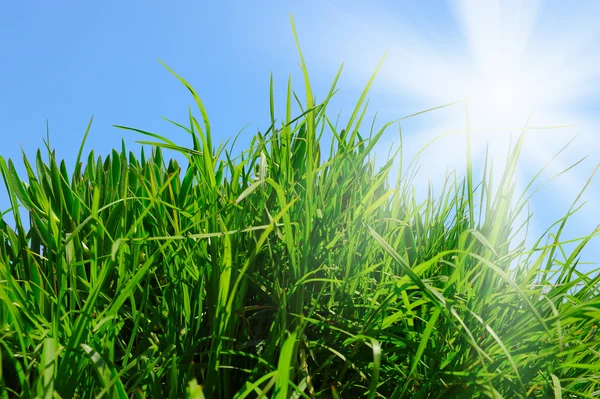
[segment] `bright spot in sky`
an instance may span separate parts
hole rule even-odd
[[[402,108],[409,102],[423,104],[422,109],[466,99],[472,143],[474,165],[481,167],[486,151],[500,170],[511,140],[512,144],[527,124],[528,128],[518,171],[522,190],[530,178],[546,165],[561,148],[577,135],[571,147],[552,162],[541,176],[539,183],[564,170],[584,156],[591,156],[585,167],[564,174],[549,184],[552,190],[542,195],[551,196],[552,201],[534,204],[532,211],[542,215],[544,228],[561,217],[583,187],[599,159],[598,116],[588,108],[598,107],[597,96],[600,79],[600,48],[597,43],[600,36],[600,27],[590,10],[571,3],[554,3],[532,0],[466,0],[449,2],[455,15],[458,34],[450,35],[418,10],[402,10],[397,14],[383,10],[371,21],[361,20],[346,13],[343,26],[352,26],[357,34],[333,40],[348,43],[348,47],[339,47],[340,57],[350,53],[357,54],[355,59],[343,59],[361,82],[372,72],[372,66],[364,60],[377,60],[388,49],[388,55],[378,78],[387,94],[402,99]],[[420,158],[421,176],[434,181],[443,179],[448,169],[464,172],[466,114],[459,105],[454,110],[425,116],[435,124],[415,125],[410,141],[414,152],[431,138],[445,131],[463,131],[450,138],[443,139]],[[600,203],[593,193],[599,187],[591,185],[583,199],[587,201],[582,222],[590,232],[600,220]],[[558,217],[552,206],[558,201],[563,211]],[[593,7],[598,15],[600,5],[592,2],[586,5]],[[541,127],[564,125],[562,129],[550,130]],[[581,104],[587,104],[588,112],[581,111]],[[408,127],[404,132],[407,139],[411,131]],[[382,149],[389,148],[390,143],[382,143]]]
[[[489,89],[490,98],[489,98],[491,106],[501,113],[510,111],[512,106],[516,105],[519,98],[518,95],[519,94],[516,85],[510,82],[497,82],[493,83]]]

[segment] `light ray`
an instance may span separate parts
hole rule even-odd
[[[588,114],[584,119],[577,111],[582,102],[592,100],[600,91],[600,53],[595,43],[600,35],[600,26],[591,16],[600,12],[600,3],[582,3],[577,7],[552,4],[539,0],[526,1],[512,0],[464,0],[450,2],[464,37],[462,44],[446,40],[429,26],[427,33],[410,23],[409,17],[396,15],[391,11],[377,15],[378,21],[359,20],[340,10],[341,25],[353,27],[352,32],[344,31],[344,38],[333,35],[332,40],[347,43],[348,47],[336,46],[340,54],[355,54],[355,59],[344,59],[357,82],[371,73],[364,59],[376,59],[388,48],[389,54],[379,77],[381,90],[420,104],[425,108],[463,98],[467,99],[472,137],[473,161],[481,165],[487,145],[497,167],[505,158],[511,136],[515,139],[529,118],[529,126],[579,124],[576,128],[557,130],[528,130],[517,175],[523,181],[535,175],[576,132],[578,136],[570,148],[550,165],[540,180],[560,172],[582,156],[591,155],[590,161],[550,182],[546,192],[566,210],[588,178],[598,159],[599,144],[598,135],[599,119]],[[421,156],[421,177],[440,181],[447,168],[461,170],[464,165],[464,139],[442,140]],[[465,116],[458,107],[453,115],[448,113],[426,128],[406,129],[407,154],[418,151],[418,146],[444,131],[465,129]],[[575,220],[590,229],[597,218],[600,202],[594,192],[600,192],[599,183],[593,183],[582,199],[589,203]],[[539,214],[551,214],[547,204],[533,201],[534,222],[540,220]]]

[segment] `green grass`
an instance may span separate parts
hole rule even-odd
[[[130,128],[145,138],[139,157],[121,147],[105,157],[80,153],[71,172],[49,147],[30,161],[23,155],[26,177],[18,176],[13,161],[0,158],[0,169],[9,197],[14,225],[0,220],[0,397],[74,397],[307,398],[596,397],[600,389],[600,343],[596,332],[600,317],[599,274],[578,272],[578,253],[599,230],[576,240],[571,253],[560,234],[578,202],[550,230],[550,245],[541,240],[529,247],[510,238],[528,226],[515,223],[527,204],[515,192],[515,170],[526,128],[513,149],[496,185],[488,167],[480,179],[473,175],[470,160],[465,178],[450,173],[444,186],[419,203],[414,193],[416,164],[402,165],[400,153],[376,169],[373,148],[384,133],[402,125],[398,120],[375,132],[362,127],[371,79],[345,126],[338,126],[327,117],[327,103],[336,92],[335,83],[322,101],[315,100],[302,56],[305,99],[303,104],[288,85],[284,118],[277,118],[271,82],[271,126],[236,157],[227,145],[213,146],[209,119],[198,95],[181,77],[197,104],[201,119],[190,113],[188,123],[176,125],[189,133],[190,145],[177,144],[160,135]],[[182,166],[164,155],[173,150],[187,159]],[[302,110],[297,118],[290,113],[296,101]],[[334,138],[323,146],[327,134]]]

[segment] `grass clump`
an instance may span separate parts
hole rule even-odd
[[[340,73],[323,101],[315,102],[303,59],[305,103],[301,105],[289,83],[284,120],[276,121],[271,83],[271,127],[263,134],[258,133],[237,158],[228,146],[213,146],[209,118],[197,94],[182,78],[198,105],[201,121],[190,112],[189,124],[176,124],[190,135],[191,147],[181,146],[157,134],[130,128],[147,137],[139,157],[121,147],[105,157],[79,154],[72,173],[49,148],[46,159],[39,150],[33,163],[23,156],[26,178],[17,175],[13,161],[0,158],[0,168],[11,203],[12,226],[0,219],[0,391],[3,397],[152,397],[229,398],[262,397],[284,398],[401,397],[595,397],[600,389],[600,347],[596,330],[600,318],[599,275],[577,271],[578,253],[597,231],[583,238],[563,262],[557,256],[563,249],[560,236],[567,215],[548,246],[539,241],[531,248],[511,243],[524,202],[514,202],[514,172],[523,136],[516,142],[499,183],[493,187],[489,171],[476,183],[470,168],[465,179],[450,174],[440,192],[418,203],[413,190],[414,163],[397,171],[397,181],[389,182],[395,158],[376,169],[372,149],[390,124],[368,135],[360,134],[370,80],[344,128],[331,123],[326,111]],[[164,157],[167,149],[186,156],[185,166]],[[294,120],[290,111],[295,98],[303,111]],[[333,137],[326,154],[322,144],[325,130]],[[26,223],[20,209],[30,216]]]

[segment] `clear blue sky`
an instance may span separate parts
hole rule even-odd
[[[562,216],[600,158],[598,134],[600,42],[597,19],[600,15],[600,3],[592,1],[572,3],[553,1],[489,1],[373,2],[355,1],[163,2],[119,1],[87,2],[5,2],[0,13],[0,156],[19,159],[21,148],[30,156],[42,145],[48,120],[52,145],[71,166],[89,119],[94,114],[94,122],[86,148],[105,155],[125,137],[130,148],[138,137],[111,127],[116,123],[162,133],[177,141],[187,137],[161,120],[161,116],[185,122],[190,96],[156,60],[160,58],[197,88],[209,112],[217,142],[231,137],[250,122],[246,137],[267,126],[269,73],[273,72],[280,106],[289,72],[300,83],[298,60],[288,16],[292,12],[317,95],[322,98],[341,62],[346,62],[334,107],[348,112],[385,50],[390,52],[372,92],[371,115],[378,111],[378,120],[383,122],[469,95],[475,119],[485,125],[496,112],[478,106],[489,101],[502,107],[505,97],[525,110],[534,104],[545,110],[534,124],[578,123],[577,129],[531,137],[531,151],[526,157],[522,176],[531,176],[553,152],[577,133],[579,140],[554,171],[582,156],[589,156],[580,169],[541,190],[532,203],[538,225],[544,226]],[[414,148],[445,128],[456,128],[463,115],[460,107],[405,124],[406,136]],[[600,222],[599,184],[591,185],[586,198],[591,203],[569,230],[570,238],[587,233]],[[438,176],[447,164],[459,167],[464,164],[460,150],[453,151],[452,140],[424,159],[425,171]],[[586,253],[587,260],[599,261],[598,239]],[[8,208],[3,185],[0,189],[0,210]],[[382,146],[385,150],[396,138],[392,129]],[[521,114],[510,121],[522,126]],[[503,115],[512,111],[506,108],[497,108]],[[486,89],[490,81],[503,83]]]

